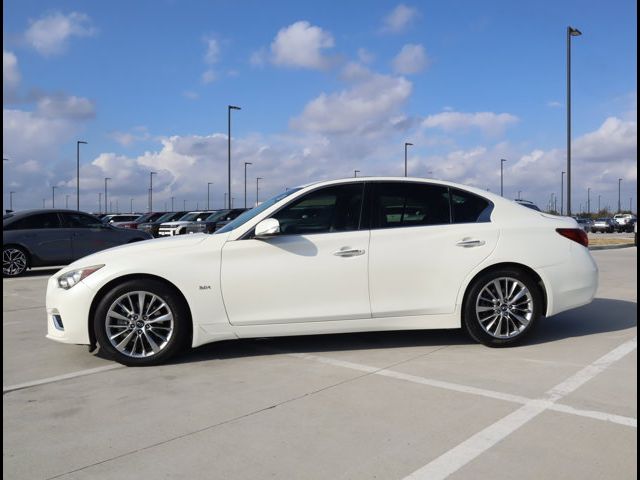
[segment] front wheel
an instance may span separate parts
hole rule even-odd
[[[477,278],[470,287],[469,293],[466,298],[464,308],[464,324],[471,337],[486,346],[495,347],[511,346],[521,341],[525,336],[529,334],[542,314],[543,304],[541,288],[531,276],[517,269],[504,269],[485,273]]]
[[[29,267],[29,258],[25,250],[19,247],[11,246],[3,247],[3,276],[8,277],[16,277],[23,274]]]
[[[159,280],[146,279],[142,280],[131,280],[117,286],[104,296],[98,305],[94,319],[94,330],[102,352],[119,363],[130,366],[146,366],[159,364],[164,362],[186,347],[189,340],[190,320],[187,307],[181,297],[171,288]]]

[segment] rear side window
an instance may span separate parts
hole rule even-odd
[[[452,188],[451,193],[452,217],[453,223],[479,223],[490,222],[490,218],[493,206],[489,201],[472,193]]]
[[[399,182],[395,183],[374,183],[372,228],[388,228],[450,224],[450,209],[448,188],[443,186],[424,184],[415,184]]]
[[[66,226],[70,228],[95,228],[99,227],[103,225],[97,218],[87,215],[80,213],[64,213],[63,215],[65,220]]]
[[[41,229],[60,228],[61,225],[59,217],[57,213],[44,213],[40,214],[36,214],[23,218],[19,219],[12,223],[4,229],[12,230],[33,229]]]

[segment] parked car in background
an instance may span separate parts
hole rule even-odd
[[[120,228],[124,228],[137,229],[139,225],[143,223],[150,222],[154,221],[167,212],[151,212],[141,215],[133,221],[125,222],[118,222],[113,224]]]
[[[131,214],[109,214],[100,219],[104,223],[127,222],[134,221],[142,215],[138,213]]]
[[[234,219],[247,210],[243,208],[238,209],[230,209],[220,210],[212,213],[202,221],[189,223],[185,228],[185,233],[212,233]]]
[[[369,177],[322,182],[287,190],[243,214],[212,235],[189,235],[101,252],[70,265],[50,278],[47,289],[48,338],[62,343],[100,345],[100,353],[126,365],[139,366],[163,363],[183,349],[217,341],[241,338],[369,331],[465,328],[476,341],[492,347],[512,346],[525,339],[542,317],[546,317],[543,328],[554,329],[553,315],[591,302],[597,289],[598,269],[588,249],[588,237],[572,218],[542,215],[489,192],[448,182],[410,178],[375,178]]]
[[[621,232],[633,232],[634,226],[638,218],[634,215],[626,213],[620,213],[615,215],[614,215],[613,219],[615,226],[616,231]]]
[[[591,227],[591,233],[613,233],[615,230],[615,225],[614,221],[610,218],[599,218],[594,221]]]
[[[190,212],[186,211],[180,211],[178,212],[170,212],[166,213],[153,221],[149,222],[140,223],[137,227],[139,230],[149,232],[155,237],[159,236],[158,232],[159,228],[162,223],[174,221],[179,219],[186,214]]]
[[[581,228],[586,232],[590,232],[593,224],[592,220],[588,218],[577,217],[573,217]]]
[[[191,223],[202,221],[212,213],[212,211],[193,211],[184,215],[179,220],[170,222],[165,222],[161,224],[158,230],[158,237],[181,235],[186,233],[186,226]]]
[[[523,206],[536,211],[541,211],[541,209],[534,203],[530,201],[522,199],[516,199],[515,202],[522,206]]]
[[[107,248],[153,238],[149,233],[120,229],[101,222],[98,218],[86,213],[70,210],[45,209],[24,211],[3,217],[3,276],[19,276],[32,267],[65,265],[77,259]]]

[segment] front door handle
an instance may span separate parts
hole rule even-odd
[[[485,245],[486,242],[482,240],[473,239],[467,238],[465,238],[460,241],[456,243],[457,246],[465,248],[469,248],[481,246]]]
[[[344,247],[334,253],[335,256],[344,257],[351,257],[363,255],[365,252],[365,250],[357,249],[352,249],[349,247]]]

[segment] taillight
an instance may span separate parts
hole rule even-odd
[[[588,235],[584,230],[576,228],[559,228],[555,230],[561,235],[582,245],[587,248],[589,243],[588,240]]]

